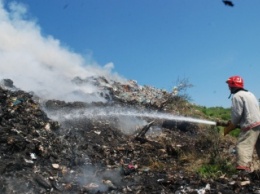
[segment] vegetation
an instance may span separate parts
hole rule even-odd
[[[225,174],[230,175],[234,174],[236,171],[235,167],[232,164],[225,160],[221,161],[217,162],[219,163],[209,164],[205,164],[200,167],[197,171],[202,177],[207,178],[212,178],[210,177],[216,178],[220,177],[220,176]]]
[[[215,120],[219,120],[226,121],[230,120],[230,108],[216,107],[212,107],[206,108],[208,107],[202,107],[198,106],[197,109],[202,112],[205,116],[205,117],[209,118],[213,118]]]
[[[231,175],[235,173],[234,160],[230,154],[224,155],[223,154],[220,149],[223,145],[225,141],[229,141],[231,139],[235,140],[239,133],[240,128],[233,131],[228,135],[224,139],[223,134],[224,127],[218,126],[212,126],[209,130],[205,130],[205,135],[198,140],[198,144],[203,144],[208,145],[209,149],[208,152],[203,155],[196,153],[189,154],[185,153],[180,157],[180,160],[188,160],[193,161],[189,168],[197,173],[201,176],[205,178],[214,178],[218,177],[222,175]],[[190,97],[186,94],[186,89],[193,86],[189,83],[187,79],[183,80],[178,80],[179,83],[177,87],[178,95],[174,96],[168,105],[168,108],[177,112],[182,115],[205,119],[213,121],[219,121],[226,122],[231,119],[231,112],[230,108],[216,107],[208,107],[195,105],[190,102]]]

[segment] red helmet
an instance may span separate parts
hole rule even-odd
[[[244,82],[242,78],[243,77],[237,76],[233,76],[229,78],[228,79],[226,82],[230,88],[231,87],[242,88],[244,87]]]

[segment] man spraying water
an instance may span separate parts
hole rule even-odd
[[[231,116],[231,120],[228,125],[224,130],[224,135],[226,135],[233,130],[239,125],[241,129],[236,147],[237,151],[237,165],[236,169],[239,170],[251,171],[254,169],[251,169],[252,157],[254,149],[255,147],[259,159],[260,157],[260,114],[258,101],[254,95],[250,92],[244,89],[244,82],[241,76],[231,76],[226,82],[231,92],[230,97],[232,96]]]

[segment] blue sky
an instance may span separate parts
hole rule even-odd
[[[260,99],[260,53],[260,21],[260,0],[243,1],[233,0],[234,7],[225,6],[221,0],[126,0],[51,0],[47,1],[41,0],[17,0],[16,2],[21,3],[28,9],[23,20],[34,21],[43,37],[50,36],[72,52],[80,54],[87,60],[93,61],[102,67],[109,63],[114,65],[113,71],[129,80],[135,80],[141,85],[147,85],[171,91],[177,80],[188,79],[194,86],[187,91],[193,102],[203,106],[230,106],[229,91],[224,80],[233,75],[239,75],[243,77],[245,82],[245,88],[255,93],[256,97]],[[4,1],[6,4],[11,1]]]

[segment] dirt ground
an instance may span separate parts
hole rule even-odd
[[[116,107],[120,109],[124,106],[141,109],[133,104],[121,103],[117,102],[113,104],[87,104],[79,102],[69,103],[54,100],[40,103],[30,94],[23,91],[13,91],[0,88],[0,193],[75,193],[79,194],[84,193],[159,193],[171,193],[175,194],[188,193],[260,193],[260,180],[257,172],[246,174],[238,172],[230,177],[224,174],[216,175],[215,179],[202,178],[197,172],[192,172],[191,168],[196,166],[214,150],[231,160],[235,157],[233,152],[234,142],[220,139],[216,149],[212,149],[216,144],[216,140],[208,137],[214,137],[214,127],[205,125],[167,121],[159,119],[129,117],[107,116],[101,115],[98,110],[105,109],[107,113]],[[139,123],[134,126],[134,122]]]

